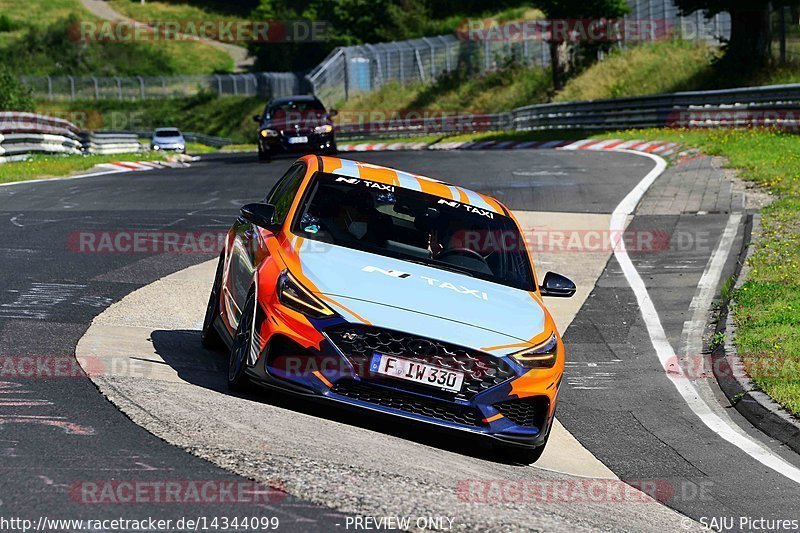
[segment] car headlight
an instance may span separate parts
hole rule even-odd
[[[275,137],[279,136],[279,132],[275,130],[268,129],[264,129],[260,131],[261,136],[266,138],[269,137]]]
[[[153,150],[157,150],[156,151],[160,150],[160,146],[157,144],[152,146]]]
[[[315,318],[325,318],[333,316],[335,313],[324,303],[307,289],[300,284],[288,270],[284,270],[279,277],[277,286],[277,290],[279,301],[287,307],[308,316]]]
[[[321,125],[323,126],[319,126],[315,127],[314,132],[317,133],[329,133],[333,130],[333,126],[331,125]]]
[[[552,368],[555,364],[557,357],[558,341],[554,332],[547,341],[537,346],[520,351],[510,355],[513,359],[526,368]]]

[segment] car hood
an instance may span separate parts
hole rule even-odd
[[[347,320],[415,334],[501,355],[521,350],[525,343],[543,333],[546,319],[543,307],[532,293],[493,283],[457,273],[316,241],[303,240],[296,252],[302,274],[311,285],[311,291],[325,296],[323,300]]]

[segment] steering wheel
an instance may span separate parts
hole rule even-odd
[[[471,257],[478,259],[485,264],[488,264],[485,258],[481,254],[476,251],[469,248],[461,247],[454,247],[446,250],[440,253],[437,258],[438,260],[442,260],[452,255],[459,255]]]

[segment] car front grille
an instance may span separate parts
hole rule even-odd
[[[494,404],[494,407],[506,418],[517,426],[542,429],[545,423],[549,409],[549,398],[542,396],[525,398],[510,400]]]
[[[513,369],[503,360],[482,352],[426,338],[377,327],[360,325],[345,324],[328,328],[325,332],[338,349],[354,364],[360,377],[377,379],[377,376],[369,376],[369,363],[374,353],[396,356],[446,369],[464,373],[464,383],[459,397],[467,399],[498,385],[515,376]],[[418,385],[392,380],[393,386],[415,390],[420,390]]]
[[[474,409],[442,401],[420,397],[408,393],[346,379],[337,382],[331,390],[333,393],[353,399],[368,403],[434,419],[475,427],[482,425],[478,412]]]

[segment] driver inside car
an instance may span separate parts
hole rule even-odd
[[[341,206],[333,220],[334,226],[341,232],[346,232],[350,240],[356,240],[372,244],[380,244],[385,241],[384,234],[386,221],[381,220],[380,214],[376,209],[372,194],[365,190],[350,190],[344,197]]]

